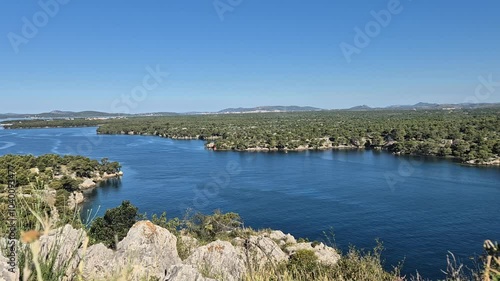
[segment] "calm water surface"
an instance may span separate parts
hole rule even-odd
[[[169,217],[183,216],[187,208],[207,212],[218,209],[240,213],[248,227],[277,229],[314,240],[325,241],[324,232],[334,231],[336,245],[345,250],[351,243],[359,247],[372,248],[379,237],[386,247],[384,257],[388,266],[395,265],[404,259],[404,272],[412,273],[417,269],[428,278],[443,277],[440,271],[445,265],[447,250],[451,251],[465,262],[472,255],[481,253],[484,239],[500,240],[499,204],[500,192],[500,169],[463,166],[446,160],[401,158],[383,152],[367,151],[334,151],[291,153],[256,153],[216,152],[204,150],[202,141],[177,141],[153,137],[127,136],[97,136],[94,128],[65,129],[0,130],[0,155],[11,153],[40,155],[46,153],[79,154],[98,159],[105,157],[121,162],[125,174],[121,181],[95,190],[89,195],[85,208],[103,213],[105,209],[118,206],[122,200],[129,200],[147,214],[167,212]]]

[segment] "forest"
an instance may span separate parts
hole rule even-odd
[[[7,189],[9,166],[15,174],[15,189],[18,196],[16,201],[19,206],[16,210],[16,217],[32,230],[39,221],[30,210],[37,210],[45,212],[63,224],[73,220],[76,213],[68,203],[71,195],[81,189],[80,185],[84,179],[92,177],[97,174],[104,175],[104,173],[113,174],[120,172],[121,166],[118,162],[112,162],[105,158],[100,161],[94,160],[81,156],[61,156],[53,154],[47,154],[36,157],[32,155],[0,155],[0,236],[4,237],[7,230],[7,222],[9,199]]]
[[[69,155],[61,156],[53,154],[47,154],[36,157],[32,155],[8,155],[0,156],[0,185],[7,185],[8,169],[9,165],[16,174],[17,186],[25,186],[38,180],[50,183],[55,186],[65,178],[63,176],[74,173],[77,178],[91,178],[94,173],[98,172],[102,174],[106,173],[110,174],[119,172],[121,165],[117,162],[112,162],[105,158],[100,161],[81,156],[75,156]]]
[[[11,122],[10,128],[92,126],[98,126],[97,133],[105,134],[152,135],[176,139],[196,139],[205,140],[210,148],[217,150],[228,150],[245,151],[249,150],[268,151],[284,151],[344,148],[363,149],[385,149],[395,154],[408,155],[424,155],[456,158],[464,162],[481,164],[494,161],[500,154],[500,108],[456,110],[425,110],[420,111],[402,110],[344,111],[340,110],[328,111],[281,113],[233,114],[191,115],[160,117],[140,117],[104,120],[68,120]]]

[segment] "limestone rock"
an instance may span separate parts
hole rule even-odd
[[[86,232],[82,229],[75,229],[69,224],[61,228],[53,230],[46,235],[42,235],[39,240],[40,244],[40,256],[43,261],[51,258],[55,258],[53,268],[54,270],[58,270],[66,268],[66,275],[69,279],[73,274],[73,272],[76,268],[80,260],[80,256],[78,254],[78,250],[83,242],[87,238]]]
[[[117,254],[119,258],[127,264],[132,265],[141,265],[139,266],[134,266],[133,274],[133,278],[140,278],[144,276],[153,276],[160,277],[165,275],[165,270],[174,265],[180,264],[181,260],[178,255],[177,248],[177,238],[166,229],[157,226],[148,221],[142,221],[135,224],[129,231],[127,235],[117,246]]]
[[[234,247],[231,243],[218,240],[207,245],[200,247],[194,251],[191,255],[185,262],[186,264],[191,265],[198,269],[201,272],[206,272],[208,276],[227,281],[232,281],[241,280],[246,272],[246,269],[244,259],[244,254],[241,250]]]
[[[270,238],[277,241],[281,240],[285,240],[286,239],[286,235],[281,231],[277,230],[279,231],[271,231],[269,235],[269,239]]]
[[[79,187],[82,189],[88,189],[93,188],[97,185],[96,184],[92,179],[85,179],[83,183],[81,183]]]
[[[290,234],[286,234],[286,235],[281,231],[271,231],[268,236],[273,240],[278,242],[277,243],[281,246],[281,245],[290,244],[296,244],[297,242],[295,238]]]
[[[115,254],[113,250],[107,248],[102,243],[90,246],[84,254],[82,249],[80,253],[85,255],[85,259],[84,263],[83,274],[84,280],[105,280],[110,277],[118,275],[120,270],[116,260]]]
[[[214,279],[206,278],[202,276],[202,275],[197,269],[190,265],[176,265],[174,266],[173,266],[169,269],[167,274],[163,281],[183,281],[187,280],[198,281],[217,281]]]
[[[311,243],[299,243],[287,247],[286,249],[289,254],[292,255],[299,250],[309,250],[313,251],[318,258],[317,260],[325,265],[333,265],[337,264],[338,260],[340,259],[340,255],[332,248],[327,246],[322,243],[313,247]]]
[[[109,280],[113,278],[124,278],[124,280],[142,280],[150,277],[163,278],[167,269],[174,265],[182,264],[178,256],[176,246],[177,238],[167,230],[155,225],[148,221],[142,221],[135,224],[129,231],[127,235],[122,241],[118,243],[116,251],[107,248],[101,244],[94,245],[88,248],[86,255],[85,253],[84,272],[85,280]]]
[[[11,281],[15,281],[20,280],[19,271],[19,270],[16,264],[13,268],[9,263],[9,259],[8,255],[4,256],[3,251],[6,251],[8,241],[5,239],[1,238],[0,241],[0,246],[2,250],[0,252],[0,280]]]
[[[199,243],[197,239],[187,235],[181,235],[181,242],[184,247],[184,250],[188,252],[187,253],[189,256],[199,245]]]
[[[78,192],[75,191],[69,196],[68,201],[68,206],[70,210],[71,210],[75,209],[77,205],[83,203],[84,201],[84,197],[82,192]]]
[[[247,251],[246,254],[246,258],[247,266],[256,269],[261,269],[268,265],[276,265],[281,262],[288,260],[288,255],[283,252],[278,244],[270,238],[263,235],[259,236],[252,236],[246,240],[244,246]]]

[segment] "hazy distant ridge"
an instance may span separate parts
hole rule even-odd
[[[290,112],[311,111],[315,111],[324,110],[319,108],[307,106],[258,106],[260,107],[246,108],[229,108],[221,110],[217,113],[239,113],[260,112]]]
[[[248,113],[271,112],[296,112],[315,111],[328,110],[309,106],[260,106],[256,107],[246,108],[241,107],[237,108],[228,108],[215,112],[191,112],[187,113],[161,112],[135,114],[115,113],[110,113],[95,111],[84,111],[78,112],[57,110],[45,113],[35,114],[28,114],[6,113],[0,114],[0,119],[17,118],[39,118],[43,119],[52,118],[96,118],[103,117],[103,118],[127,116],[162,116],[185,115],[210,114],[227,114]],[[486,103],[464,104],[448,104],[426,103],[421,102],[413,105],[393,105],[385,107],[371,107],[367,105],[362,105],[340,110],[362,111],[383,110],[437,110],[466,109],[489,108],[495,108],[500,107],[500,103]]]

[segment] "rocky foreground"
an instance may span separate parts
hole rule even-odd
[[[249,272],[254,271],[267,267],[271,268],[281,262],[288,260],[295,252],[305,249],[314,252],[319,262],[328,265],[335,265],[341,257],[335,250],[321,243],[298,243],[292,235],[277,231],[264,231],[256,233],[246,238],[236,238],[231,241],[217,241],[201,246],[196,239],[186,235],[180,236],[181,241],[174,235],[167,230],[148,221],[142,221],[135,224],[129,231],[127,236],[117,244],[116,250],[109,249],[102,244],[98,244],[87,247],[88,239],[87,233],[82,229],[74,229],[70,224],[52,231],[46,235],[42,235],[33,245],[39,246],[41,261],[55,257],[53,270],[63,272],[63,280],[77,280],[80,273],[83,280],[145,280],[182,281],[186,280],[203,281],[222,280],[229,281],[242,280]],[[15,275],[8,271],[7,265],[8,259],[0,252],[0,280],[19,280],[19,270],[24,270],[18,268]],[[188,251],[189,255],[184,261],[180,259],[178,245],[182,245],[183,249]],[[0,242],[4,248],[5,240]],[[20,247],[27,247],[25,243]]]

